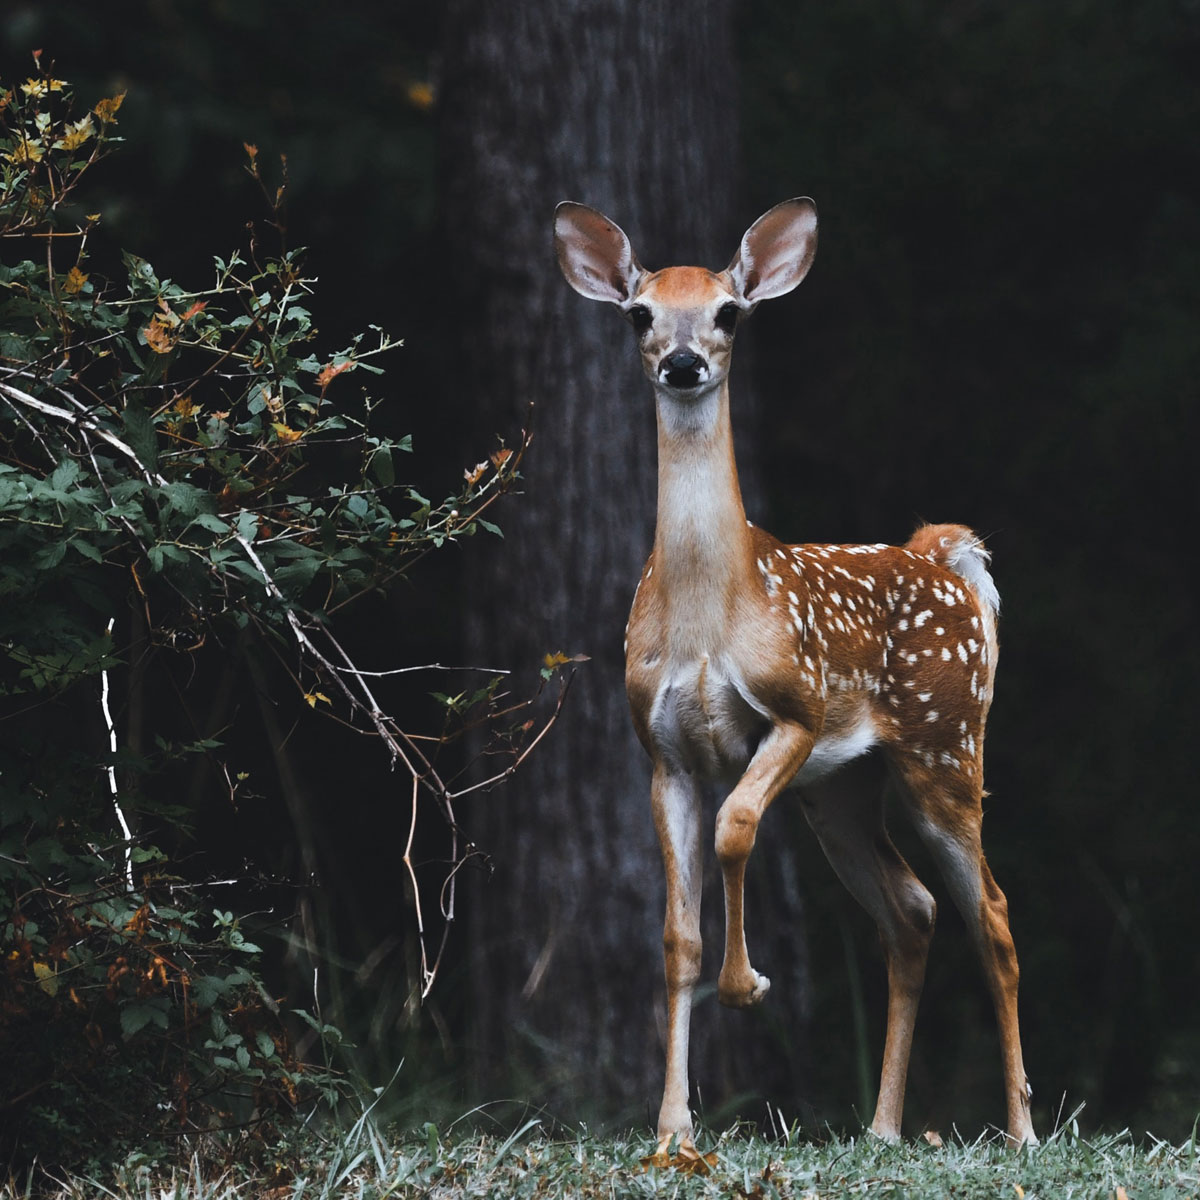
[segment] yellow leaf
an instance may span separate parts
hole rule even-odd
[[[590,656],[583,654],[568,656],[560,651],[552,654],[548,653],[544,656],[544,665],[548,670],[569,663],[581,663],[590,661]]]
[[[94,135],[95,129],[90,115],[86,114],[81,120],[67,124],[63,137],[55,143],[56,147],[66,150],[73,150],[82,145]]]
[[[126,93],[122,92],[113,97],[100,100],[92,110],[102,123],[107,124],[116,123],[116,115],[124,99]]]
[[[40,97],[45,95],[50,91],[62,91],[65,81],[50,78],[36,79],[30,78],[20,87],[27,97]]]
[[[68,295],[74,295],[78,294],[88,279],[88,275],[75,266],[70,269],[64,282],[63,289]]]
[[[22,134],[21,140],[17,142],[12,151],[3,157],[14,163],[28,163],[41,161],[43,157],[43,148],[37,141],[30,139]]]
[[[285,424],[280,422],[272,422],[272,428],[278,441],[285,443],[293,443],[299,440],[303,435],[302,431],[297,431],[290,428]]]
[[[468,485],[473,487],[483,475],[487,466],[487,462],[481,462],[476,464],[474,468],[464,469],[464,477]]]
[[[319,691],[309,693],[305,693],[304,698],[311,708],[315,708],[318,700],[330,705],[332,703],[325,694]]]
[[[44,992],[53,997],[58,993],[58,983],[54,969],[49,964],[41,962],[33,962],[33,969],[39,985]]]
[[[1021,1185],[1014,1183],[1013,1186],[1019,1200],[1023,1200],[1025,1193],[1023,1188]]]

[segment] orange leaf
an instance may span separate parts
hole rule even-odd
[[[182,316],[181,320],[185,322],[201,312],[207,307],[207,302],[199,301],[195,301],[185,312]]]
[[[512,455],[512,451],[507,448],[502,448],[490,456],[490,459],[497,470],[501,470],[505,464]]]
[[[77,295],[88,279],[88,275],[75,266],[70,269],[64,282],[64,291],[69,295]]]
[[[682,1148],[672,1157],[665,1151],[661,1150],[640,1160],[643,1172],[656,1168],[662,1169],[671,1168],[684,1174],[706,1176],[717,1166],[718,1158],[715,1151],[702,1155],[692,1147]]]
[[[410,83],[406,90],[406,96],[410,104],[423,111],[429,110],[434,105],[435,95],[433,84],[424,81]]]
[[[476,464],[474,468],[464,469],[464,477],[468,485],[473,487],[483,475],[487,466],[486,462],[481,462]]]
[[[317,377],[317,383],[321,390],[322,395],[333,378],[345,371],[353,368],[354,364],[352,360],[348,360],[340,364],[329,364],[322,368]]]
[[[156,315],[142,332],[143,339],[148,347],[156,353],[164,355],[170,353],[174,346],[174,340],[171,336],[168,326]]]

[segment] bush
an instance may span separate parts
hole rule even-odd
[[[204,288],[177,284],[128,252],[119,284],[90,267],[100,221],[76,202],[82,177],[114,147],[121,96],[103,99],[76,118],[69,86],[40,67],[28,81],[0,93],[0,246],[22,252],[0,261],[0,709],[6,739],[0,751],[0,1035],[6,1046],[0,1084],[0,1153],[22,1160],[111,1154],[121,1143],[236,1123],[268,1129],[307,1094],[330,1098],[334,1077],[304,1068],[260,976],[260,949],[146,833],[174,846],[185,841],[190,814],[162,785],[172,767],[195,756],[211,760],[236,791],[217,736],[172,740],[144,712],[157,702],[153,672],[163,660],[235,655],[284,664],[297,709],[321,711],[374,738],[410,782],[414,823],[420,794],[437,803],[453,840],[441,913],[453,916],[453,879],[463,853],[451,805],[461,793],[502,780],[543,732],[499,692],[499,680],[442,700],[446,725],[428,740],[412,737],[377,703],[370,681],[335,635],[337,618],[353,601],[386,588],[433,548],[494,527],[483,515],[515,479],[527,439],[468,470],[458,493],[435,505],[397,478],[410,441],[374,432],[375,399],[351,383],[382,373],[376,361],[396,344],[377,327],[332,354],[319,349],[301,253],[283,245],[285,185],[267,186],[254,147],[246,146],[248,170],[263,192],[281,247],[269,256],[255,232],[246,251],[214,259],[214,279]],[[499,735],[508,764],[457,792],[438,773],[436,756],[456,731],[483,724]],[[433,984],[438,957],[426,954],[427,917],[419,922],[422,996]],[[108,693],[114,676],[122,676],[124,703],[115,721]],[[322,1037],[336,1032],[305,1013]]]

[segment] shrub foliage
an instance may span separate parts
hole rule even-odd
[[[397,343],[375,326],[332,354],[319,348],[301,254],[283,245],[283,186],[267,185],[254,147],[246,146],[248,171],[264,191],[278,249],[268,254],[255,232],[244,250],[218,258],[206,286],[176,284],[135,254],[124,254],[124,278],[104,278],[90,266],[101,220],[78,203],[79,182],[113,147],[123,96],[104,98],[79,117],[68,85],[39,65],[28,80],[0,90],[0,829],[0,1039],[5,1047],[0,1083],[1,1153],[23,1157],[89,1155],[106,1139],[268,1121],[332,1079],[302,1066],[259,973],[259,948],[182,868],[136,830],[157,830],[175,844],[189,814],[155,786],[168,766],[192,755],[221,761],[221,739],[139,737],[131,713],[147,704],[146,664],[159,658],[256,653],[278,664],[295,685],[292,700],[370,735],[402,773],[404,800],[433,799],[454,842],[440,908],[452,918],[454,872],[463,854],[452,804],[461,793],[501,779],[541,736],[519,703],[504,702],[498,678],[476,691],[443,697],[447,721],[459,729],[485,724],[499,736],[507,761],[491,778],[455,787],[440,776],[437,761],[449,724],[427,740],[410,735],[376,702],[372,682],[336,637],[337,615],[355,600],[386,587],[432,549],[492,526],[484,514],[516,477],[527,438],[468,469],[458,493],[434,504],[399,479],[410,440],[374,432],[375,399],[360,384],[382,373],[377,360]],[[428,914],[422,920],[420,992],[432,986],[439,957],[424,948]],[[303,1018],[328,1037],[334,1032],[309,1014]],[[123,701],[109,703],[119,678]]]

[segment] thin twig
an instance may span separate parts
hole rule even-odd
[[[113,759],[107,768],[107,772],[113,805],[124,837],[125,873],[128,892],[133,892],[135,888],[132,866],[132,834],[121,807],[115,771],[115,759],[118,749],[117,735],[109,704],[109,678],[107,668],[101,668],[101,705],[109,737],[110,751]],[[107,636],[111,639],[115,618],[110,618],[106,630]]]
[[[457,671],[477,672],[494,675],[506,676],[511,674],[511,670],[505,669],[466,665],[461,666],[432,663],[398,668],[382,671],[366,671],[350,667],[336,667],[337,670],[360,677],[380,678],[420,671],[428,671],[435,670],[452,672]]]
[[[518,756],[505,770],[471,786],[449,793],[449,799],[456,800],[475,791],[488,790],[507,780],[515,773],[557,721],[562,709],[571,683],[574,677],[573,671],[562,684],[555,710],[535,738],[522,750]]]
[[[139,457],[132,448],[86,415],[77,415],[67,410],[38,399],[5,382],[0,382],[0,391],[9,399],[43,414],[90,432],[106,441],[136,465],[147,481],[163,486],[167,486],[167,480],[161,475],[153,474],[144,467]]]

